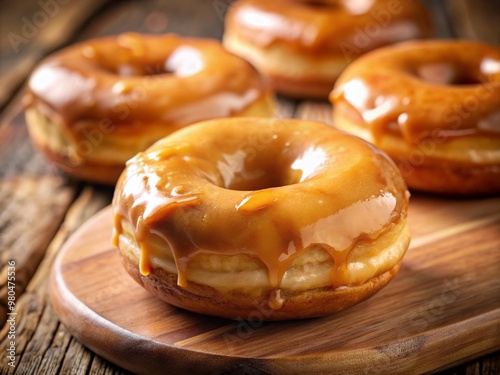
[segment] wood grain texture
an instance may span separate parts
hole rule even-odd
[[[410,205],[410,228],[416,235],[398,276],[384,289],[371,299],[349,310],[325,318],[264,324],[258,316],[253,320],[235,322],[191,313],[168,305],[152,296],[135,283],[122,268],[117,251],[110,246],[112,216],[109,208],[103,211],[82,227],[68,242],[57,260],[52,277],[52,301],[62,320],[79,340],[104,357],[135,372],[147,374],[162,373],[166,362],[174,373],[219,373],[232,366],[239,366],[243,369],[275,374],[362,373],[366,370],[382,373],[418,373],[434,371],[492,351],[500,349],[500,281],[498,277],[500,260],[498,233],[500,229],[500,198],[478,199],[470,201],[415,196]],[[463,212],[459,219],[450,214],[460,212],[460,206],[474,203],[475,210]],[[430,221],[427,211],[437,211]]]
[[[62,368],[72,372],[82,366],[83,370],[77,373],[86,374],[96,357],[81,346],[60,323],[48,300],[48,278],[54,259],[63,243],[83,222],[109,202],[110,196],[109,192],[87,187],[83,191],[67,213],[59,230],[48,246],[43,260],[28,285],[25,293],[17,295],[16,308],[16,349],[19,360],[16,367],[9,367],[3,357],[0,363],[0,374],[36,374],[57,373]],[[0,332],[0,350],[5,354],[9,340],[5,340],[8,326],[6,324]],[[102,369],[115,367],[109,364],[99,365]],[[89,361],[81,361],[83,357],[88,357]]]
[[[452,23],[453,28],[457,37],[471,39],[496,44],[500,44],[500,34],[498,31],[498,22],[500,15],[500,2],[488,0],[447,0],[447,6],[451,15]],[[496,30],[491,26],[496,24]]]
[[[16,261],[16,295],[20,296],[33,276],[45,254],[48,245],[56,233],[67,209],[73,200],[77,192],[76,186],[38,155],[32,146],[28,136],[19,97],[1,113],[0,120],[0,306],[0,327],[4,325],[7,318],[6,312],[7,292],[7,271],[6,262],[10,260]]]
[[[0,44],[1,48],[0,61],[0,108],[4,107],[26,78],[28,74],[39,60],[53,50],[69,42],[74,33],[80,28],[88,17],[92,14],[103,4],[105,0],[93,0],[79,1],[71,0],[69,1],[33,1],[3,2],[0,9],[1,25]]]
[[[78,36],[78,41],[94,37],[117,34],[131,31],[151,34],[166,33],[178,33],[185,36],[207,37],[221,39],[223,31],[223,21],[218,17],[216,5],[217,1],[151,0],[147,1],[136,1],[124,2],[119,7],[113,6],[108,8],[93,20],[92,24]],[[222,0],[227,4],[230,0]]]
[[[1,229],[0,238],[0,326],[3,326],[7,318],[7,261],[15,261],[17,270],[16,277],[16,291],[18,295],[22,294],[44,256],[47,247],[57,230],[67,207],[73,198],[73,192],[71,188],[63,184],[60,178],[50,176],[34,178],[24,177],[6,179],[0,179],[0,225]],[[34,201],[38,204],[29,204]]]

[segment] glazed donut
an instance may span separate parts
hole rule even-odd
[[[389,154],[399,166],[410,188],[429,192],[452,194],[487,194],[500,192],[500,47],[468,41],[414,41],[384,48],[366,55],[355,62],[342,74],[330,96],[330,100],[334,105],[334,123],[337,127],[371,142]]]
[[[327,98],[339,74],[352,60],[369,51],[381,46],[410,39],[428,37],[431,33],[430,20],[426,11],[417,1],[401,0],[363,0],[359,1],[343,0],[318,1],[264,0],[240,0],[235,2],[226,15],[223,43],[228,50],[248,60],[268,79],[276,91],[289,96],[298,97]]]
[[[29,131],[34,143],[51,160],[74,177],[101,183],[114,184],[124,167],[126,161],[159,139],[188,124],[207,119],[228,116],[259,116],[269,117],[273,115],[273,95],[250,64],[224,50],[220,42],[208,39],[184,38],[171,34],[158,36],[128,33],[117,36],[91,40],[66,48],[43,61],[35,70],[29,80],[28,108],[26,114]]]
[[[195,312],[235,319],[282,320],[326,315],[349,307],[371,296],[392,279],[409,244],[407,221],[408,194],[403,178],[390,159],[367,142],[336,130],[322,123],[294,120],[237,118],[206,121],[183,129],[161,140],[129,161],[118,182],[113,200],[114,224],[114,245],[118,248],[127,271],[151,293],[172,304]]]

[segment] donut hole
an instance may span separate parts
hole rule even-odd
[[[224,186],[226,189],[244,191],[250,191],[261,190],[289,185],[292,184],[288,182],[284,182],[284,179],[280,176],[276,174],[269,171],[263,170],[256,170],[252,171],[246,171],[238,175],[235,175],[233,179],[229,180]]]
[[[338,5],[338,3],[337,2],[316,0],[311,0],[309,1],[303,1],[304,4],[310,7],[317,8],[328,8],[337,7]]]
[[[219,171],[223,178],[223,187],[227,189],[234,190],[248,191],[261,190],[276,187],[280,187],[290,185],[298,182],[299,176],[295,173],[284,162],[274,158],[272,163],[264,163],[256,159],[265,159],[260,157],[249,161],[247,157],[245,162],[241,159],[237,160],[234,156],[240,157],[241,155],[224,155],[224,162],[219,162],[218,167]]]
[[[145,66],[141,65],[122,64],[118,65],[113,73],[119,76],[124,77],[151,76],[167,74],[173,74],[173,71],[170,71],[163,68],[162,64],[148,65]]]
[[[281,187],[296,184],[305,181],[320,172],[327,159],[326,153],[322,148],[311,146],[304,150],[301,146],[300,150],[286,147],[272,150],[264,150],[255,154],[253,151],[247,152],[240,150],[235,153],[230,155],[224,154],[222,158],[218,163],[217,168],[222,177],[223,183],[222,187],[233,190],[241,190],[246,191],[261,190],[276,187]]]
[[[147,63],[139,61],[135,61],[130,58],[125,60],[124,62],[119,63],[115,62],[117,61],[101,58],[93,62],[96,69],[107,73],[121,77],[144,77],[169,74],[174,74],[174,71],[165,66],[166,64],[162,61],[151,61]]]
[[[175,49],[165,58],[159,58],[147,61],[139,56],[134,56],[131,51],[125,50],[117,59],[101,57],[95,61],[97,68],[121,77],[144,77],[160,75],[174,75],[180,77],[185,77],[193,75],[201,71],[204,67],[204,63],[200,51],[194,48],[187,46],[182,46]]]
[[[417,77],[427,82],[445,85],[475,85],[484,83],[484,78],[480,74],[474,75],[472,70],[468,70],[451,64],[441,63],[435,63],[431,64],[425,64],[418,67],[414,73]]]

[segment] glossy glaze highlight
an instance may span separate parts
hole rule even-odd
[[[432,192],[464,195],[481,194],[495,194],[500,192],[500,50],[497,46],[469,41],[445,41],[444,40],[408,42],[380,49],[364,56],[349,66],[339,79],[330,95],[330,99],[334,106],[334,122],[337,127],[371,142],[389,154],[397,162],[410,188]]]
[[[292,4],[285,0],[266,1],[262,0],[246,0],[235,3],[228,18],[227,27],[236,32],[243,38],[263,47],[271,46],[276,43],[285,42],[286,47],[308,53],[314,53],[318,55],[326,55],[337,54],[346,58],[345,52],[353,52],[356,56],[380,46],[405,40],[425,37],[430,35],[431,26],[426,12],[418,3],[406,1],[397,2],[384,0],[357,2],[347,0],[331,2],[321,5],[317,2],[297,1]]]
[[[362,124],[371,132],[376,142],[387,133],[400,133],[408,143],[415,144],[427,139],[437,138],[441,141],[458,137],[479,135],[496,137],[500,136],[500,48],[468,42],[445,42],[438,42],[401,45],[396,49],[386,49],[374,52],[351,66],[339,80],[330,97],[333,104],[346,103],[358,114]],[[429,72],[423,76],[417,72],[423,67]]]
[[[274,110],[274,95],[249,63],[227,52],[217,40],[197,38],[185,38],[170,34],[159,36],[128,33],[117,36],[91,40],[70,46],[48,57],[35,69],[29,81],[26,103],[26,116],[30,134],[41,151],[72,175],[94,181],[114,184],[126,161],[159,139],[178,129],[195,122],[213,118],[236,116],[272,117]]]
[[[186,287],[190,262],[200,254],[236,255],[245,254],[262,262],[267,270],[267,277],[273,291],[279,289],[284,275],[296,257],[308,249],[319,246],[327,251],[335,263],[330,284],[336,288],[348,285],[346,261],[350,251],[360,241],[377,238],[405,220],[408,197],[403,180],[387,157],[373,149],[367,144],[319,123],[303,123],[292,120],[261,121],[256,119],[233,119],[221,123],[207,122],[182,130],[159,142],[127,163],[127,168],[119,180],[113,203],[116,220],[130,222],[141,250],[141,272],[146,277],[152,268],[148,259],[154,251],[154,257],[174,257],[177,266],[178,286]],[[152,241],[161,241],[164,253],[149,246]],[[257,133],[260,140],[250,145],[244,143]],[[115,225],[115,244],[122,230],[121,225]],[[305,160],[315,161],[307,167],[297,167]],[[252,147],[260,150],[256,155],[252,151]],[[274,305],[279,305],[277,296]]]

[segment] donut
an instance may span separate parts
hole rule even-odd
[[[223,42],[228,50],[248,60],[265,76],[276,91],[291,97],[327,98],[340,72],[353,60],[365,53],[381,46],[410,39],[423,38],[431,35],[431,24],[427,11],[417,1],[403,0],[363,0],[359,1],[339,0],[308,1],[276,0],[239,0],[232,5],[226,15]]]
[[[114,184],[122,171],[126,161],[158,140],[183,126],[203,120],[228,116],[244,116],[271,117],[273,113],[273,94],[253,67],[247,62],[225,50],[219,41],[209,39],[180,37],[173,34],[159,36],[128,33],[116,36],[94,39],[68,47],[42,61],[29,78],[26,116],[29,132],[34,144],[53,162],[74,177],[103,184]]]
[[[386,47],[363,56],[347,68],[337,82],[330,96],[334,109],[334,126],[367,140],[386,152],[397,163],[410,189],[440,194],[461,195],[495,194],[500,192],[500,47],[471,41],[414,41]]]
[[[395,276],[409,243],[407,221],[408,191],[399,170],[387,156],[365,141],[334,129],[322,123],[290,119],[228,118],[205,121],[182,129],[161,140],[129,161],[117,184],[113,200],[114,227],[113,244],[119,251],[126,270],[143,287],[170,304],[195,312],[233,319],[285,320],[327,315],[355,305],[376,293]]]

